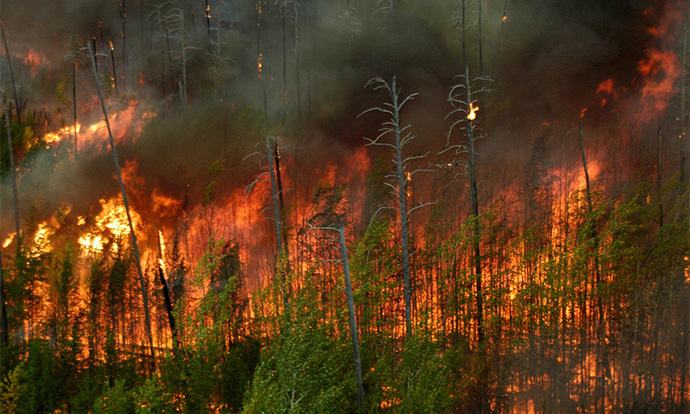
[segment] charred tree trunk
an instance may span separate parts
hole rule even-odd
[[[478,43],[479,65],[479,73],[482,74],[483,72],[483,52],[482,29],[482,22],[483,4],[482,0],[478,0]]]
[[[664,216],[662,194],[662,155],[661,151],[662,147],[662,131],[659,125],[657,132],[657,177],[656,183],[657,189],[657,193],[659,205],[659,225],[660,229],[663,228],[664,222]]]
[[[77,120],[77,106],[76,83],[77,59],[76,57],[77,49],[74,36],[72,38],[72,55],[73,59],[72,66],[72,75],[73,115],[74,154],[75,158],[78,156],[78,143]]]
[[[120,97],[119,96],[118,88],[118,84],[116,68],[114,51],[114,47],[112,42],[110,42],[110,52],[113,77],[113,84],[115,92],[116,98]]]
[[[17,251],[19,252],[22,242],[18,196],[18,188],[16,168],[15,164],[11,128],[11,122],[7,103],[5,101],[4,109],[6,132],[7,141],[8,147],[9,167],[11,171],[12,181],[12,186],[14,206],[14,213],[15,229],[17,241]]]
[[[269,175],[271,186],[271,192],[273,205],[276,239],[277,261],[276,268],[281,276],[281,280],[284,306],[287,306],[288,302],[286,268],[288,259],[285,253],[283,242],[283,234],[280,205],[276,171],[275,170],[275,160],[273,147],[271,143],[272,139],[271,135],[266,135],[266,147],[269,170]]]
[[[108,133],[109,141],[114,162],[117,176],[129,225],[131,240],[135,258],[142,297],[144,311],[145,327],[153,365],[155,370],[156,364],[156,358],[151,326],[149,305],[148,300],[145,281],[142,269],[139,251],[134,227],[130,211],[129,204],[120,168],[119,160],[117,154],[111,129],[108,114],[100,84],[93,50],[89,47],[89,51],[98,95]]]
[[[121,7],[121,15],[122,31],[121,35],[122,39],[122,48],[123,80],[122,84],[126,85],[127,74],[128,64],[127,60],[128,58],[127,54],[126,31],[127,14],[126,7],[126,0],[122,0]],[[115,71],[114,68],[114,63],[113,66],[113,71]]]
[[[5,53],[8,64],[9,73],[13,91],[14,95],[15,105],[15,110],[17,115],[17,119],[21,120],[22,106],[20,102],[15,79],[14,74],[12,62],[4,27],[4,24],[0,23],[0,31],[2,36],[2,40],[4,45]]]

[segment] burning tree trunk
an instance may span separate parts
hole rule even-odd
[[[130,211],[129,204],[121,172],[118,158],[110,125],[110,123],[96,67],[94,52],[89,46],[89,53],[91,60],[98,95],[108,133],[109,141],[119,184],[128,221],[132,246],[134,253],[140,285],[144,310],[145,327],[153,365],[156,366],[155,353],[154,349],[149,307],[145,281],[141,265],[140,256],[134,227]]]
[[[409,242],[409,221],[410,215],[414,210],[428,204],[421,204],[412,208],[408,208],[407,195],[407,184],[415,173],[423,170],[408,171],[408,165],[411,161],[424,158],[427,154],[406,157],[402,154],[406,147],[416,136],[409,131],[411,124],[401,125],[400,111],[406,103],[419,94],[415,93],[401,99],[400,95],[401,91],[397,86],[395,76],[390,84],[380,77],[374,77],[365,86],[371,86],[376,90],[382,89],[387,92],[390,98],[390,102],[384,102],[384,106],[371,108],[363,112],[359,116],[369,112],[380,112],[390,117],[379,130],[380,134],[374,139],[365,138],[369,145],[383,146],[391,148],[395,154],[393,160],[395,167],[395,172],[388,175],[391,181],[384,183],[392,189],[397,198],[397,205],[394,209],[399,213],[401,229],[401,242],[402,248],[401,255],[404,289],[406,335],[410,336],[412,332],[411,310],[412,304],[411,297],[412,293]],[[382,139],[391,134],[393,135],[392,142],[386,142]]]

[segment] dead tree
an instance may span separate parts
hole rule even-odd
[[[108,132],[108,136],[116,172],[127,217],[130,231],[130,236],[135,259],[142,296],[146,333],[149,344],[152,361],[154,368],[156,367],[155,350],[153,340],[148,299],[145,281],[141,265],[140,255],[139,251],[134,227],[130,211],[129,204],[122,176],[109,119],[96,67],[96,62],[93,50],[89,47],[89,53],[92,64],[93,72],[100,104]]]
[[[448,97],[449,103],[453,106],[453,110],[448,114],[446,118],[458,118],[452,122],[447,134],[447,147],[441,152],[451,154],[452,158],[446,166],[450,167],[461,166],[469,177],[471,196],[471,218],[473,222],[473,264],[475,276],[476,302],[476,310],[475,321],[477,328],[477,339],[479,347],[482,347],[484,340],[484,312],[482,278],[482,269],[479,215],[478,182],[476,166],[476,141],[481,137],[476,130],[477,111],[479,110],[477,96],[490,90],[481,86],[475,88],[475,84],[489,83],[490,78],[482,77],[473,79],[469,77],[469,70],[466,65],[464,75],[459,76],[460,82],[451,88]],[[460,142],[451,142],[452,133],[457,129],[463,130],[464,139]],[[466,153],[469,160],[463,159]]]
[[[401,225],[401,260],[403,273],[406,335],[412,335],[412,325],[411,314],[412,300],[410,254],[409,242],[410,236],[409,221],[411,213],[421,207],[431,203],[421,203],[412,208],[408,207],[407,184],[417,172],[428,171],[420,169],[411,171],[409,167],[410,163],[425,157],[429,153],[409,156],[405,154],[406,148],[416,137],[410,130],[411,124],[403,125],[400,113],[405,104],[419,94],[415,93],[404,97],[400,96],[401,91],[397,86],[395,76],[390,84],[378,76],[369,81],[365,87],[371,87],[375,90],[384,90],[390,99],[381,106],[374,107],[364,111],[359,116],[369,112],[379,112],[389,117],[382,125],[376,138],[365,138],[367,145],[381,146],[391,148],[394,154],[393,159],[395,170],[387,176],[388,180],[384,183],[391,188],[397,199],[397,204],[393,209],[398,212]]]

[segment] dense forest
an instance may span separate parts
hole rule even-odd
[[[5,0],[0,6],[0,413],[687,413],[690,408],[689,194],[690,184],[690,3],[678,0],[369,0],[139,0],[58,0],[49,2]]]

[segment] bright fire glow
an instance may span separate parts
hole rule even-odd
[[[79,239],[79,244],[85,252],[98,253],[103,252],[107,243],[112,242],[112,247],[115,252],[118,248],[118,242],[122,243],[130,234],[129,224],[127,218],[126,211],[120,197],[114,197],[106,201],[105,199],[100,199],[101,211],[93,220],[93,231],[82,234]],[[139,215],[134,211],[130,209],[131,216],[135,227],[141,220]]]
[[[166,248],[162,231],[158,231],[159,244],[160,248],[159,265],[164,274],[167,273],[165,263],[164,256],[165,258],[165,250]]]
[[[33,248],[32,253],[37,256],[39,255],[48,253],[52,251],[52,246],[49,239],[55,233],[55,229],[46,222],[41,222],[43,223],[39,223],[34,237]]]
[[[60,129],[56,132],[49,132],[44,135],[44,140],[46,144],[50,144],[57,143],[68,137],[72,136],[74,132],[74,126],[70,125],[71,126],[66,126]],[[77,134],[81,131],[81,124],[77,122],[76,127]]]
[[[3,249],[5,249],[10,246],[12,242],[13,242],[16,235],[16,232],[14,232],[10,234],[4,242],[2,246]]]
[[[477,115],[476,114],[476,113],[479,109],[479,107],[474,105],[473,103],[470,103],[468,115],[467,113],[467,119],[471,121],[475,120]]]

